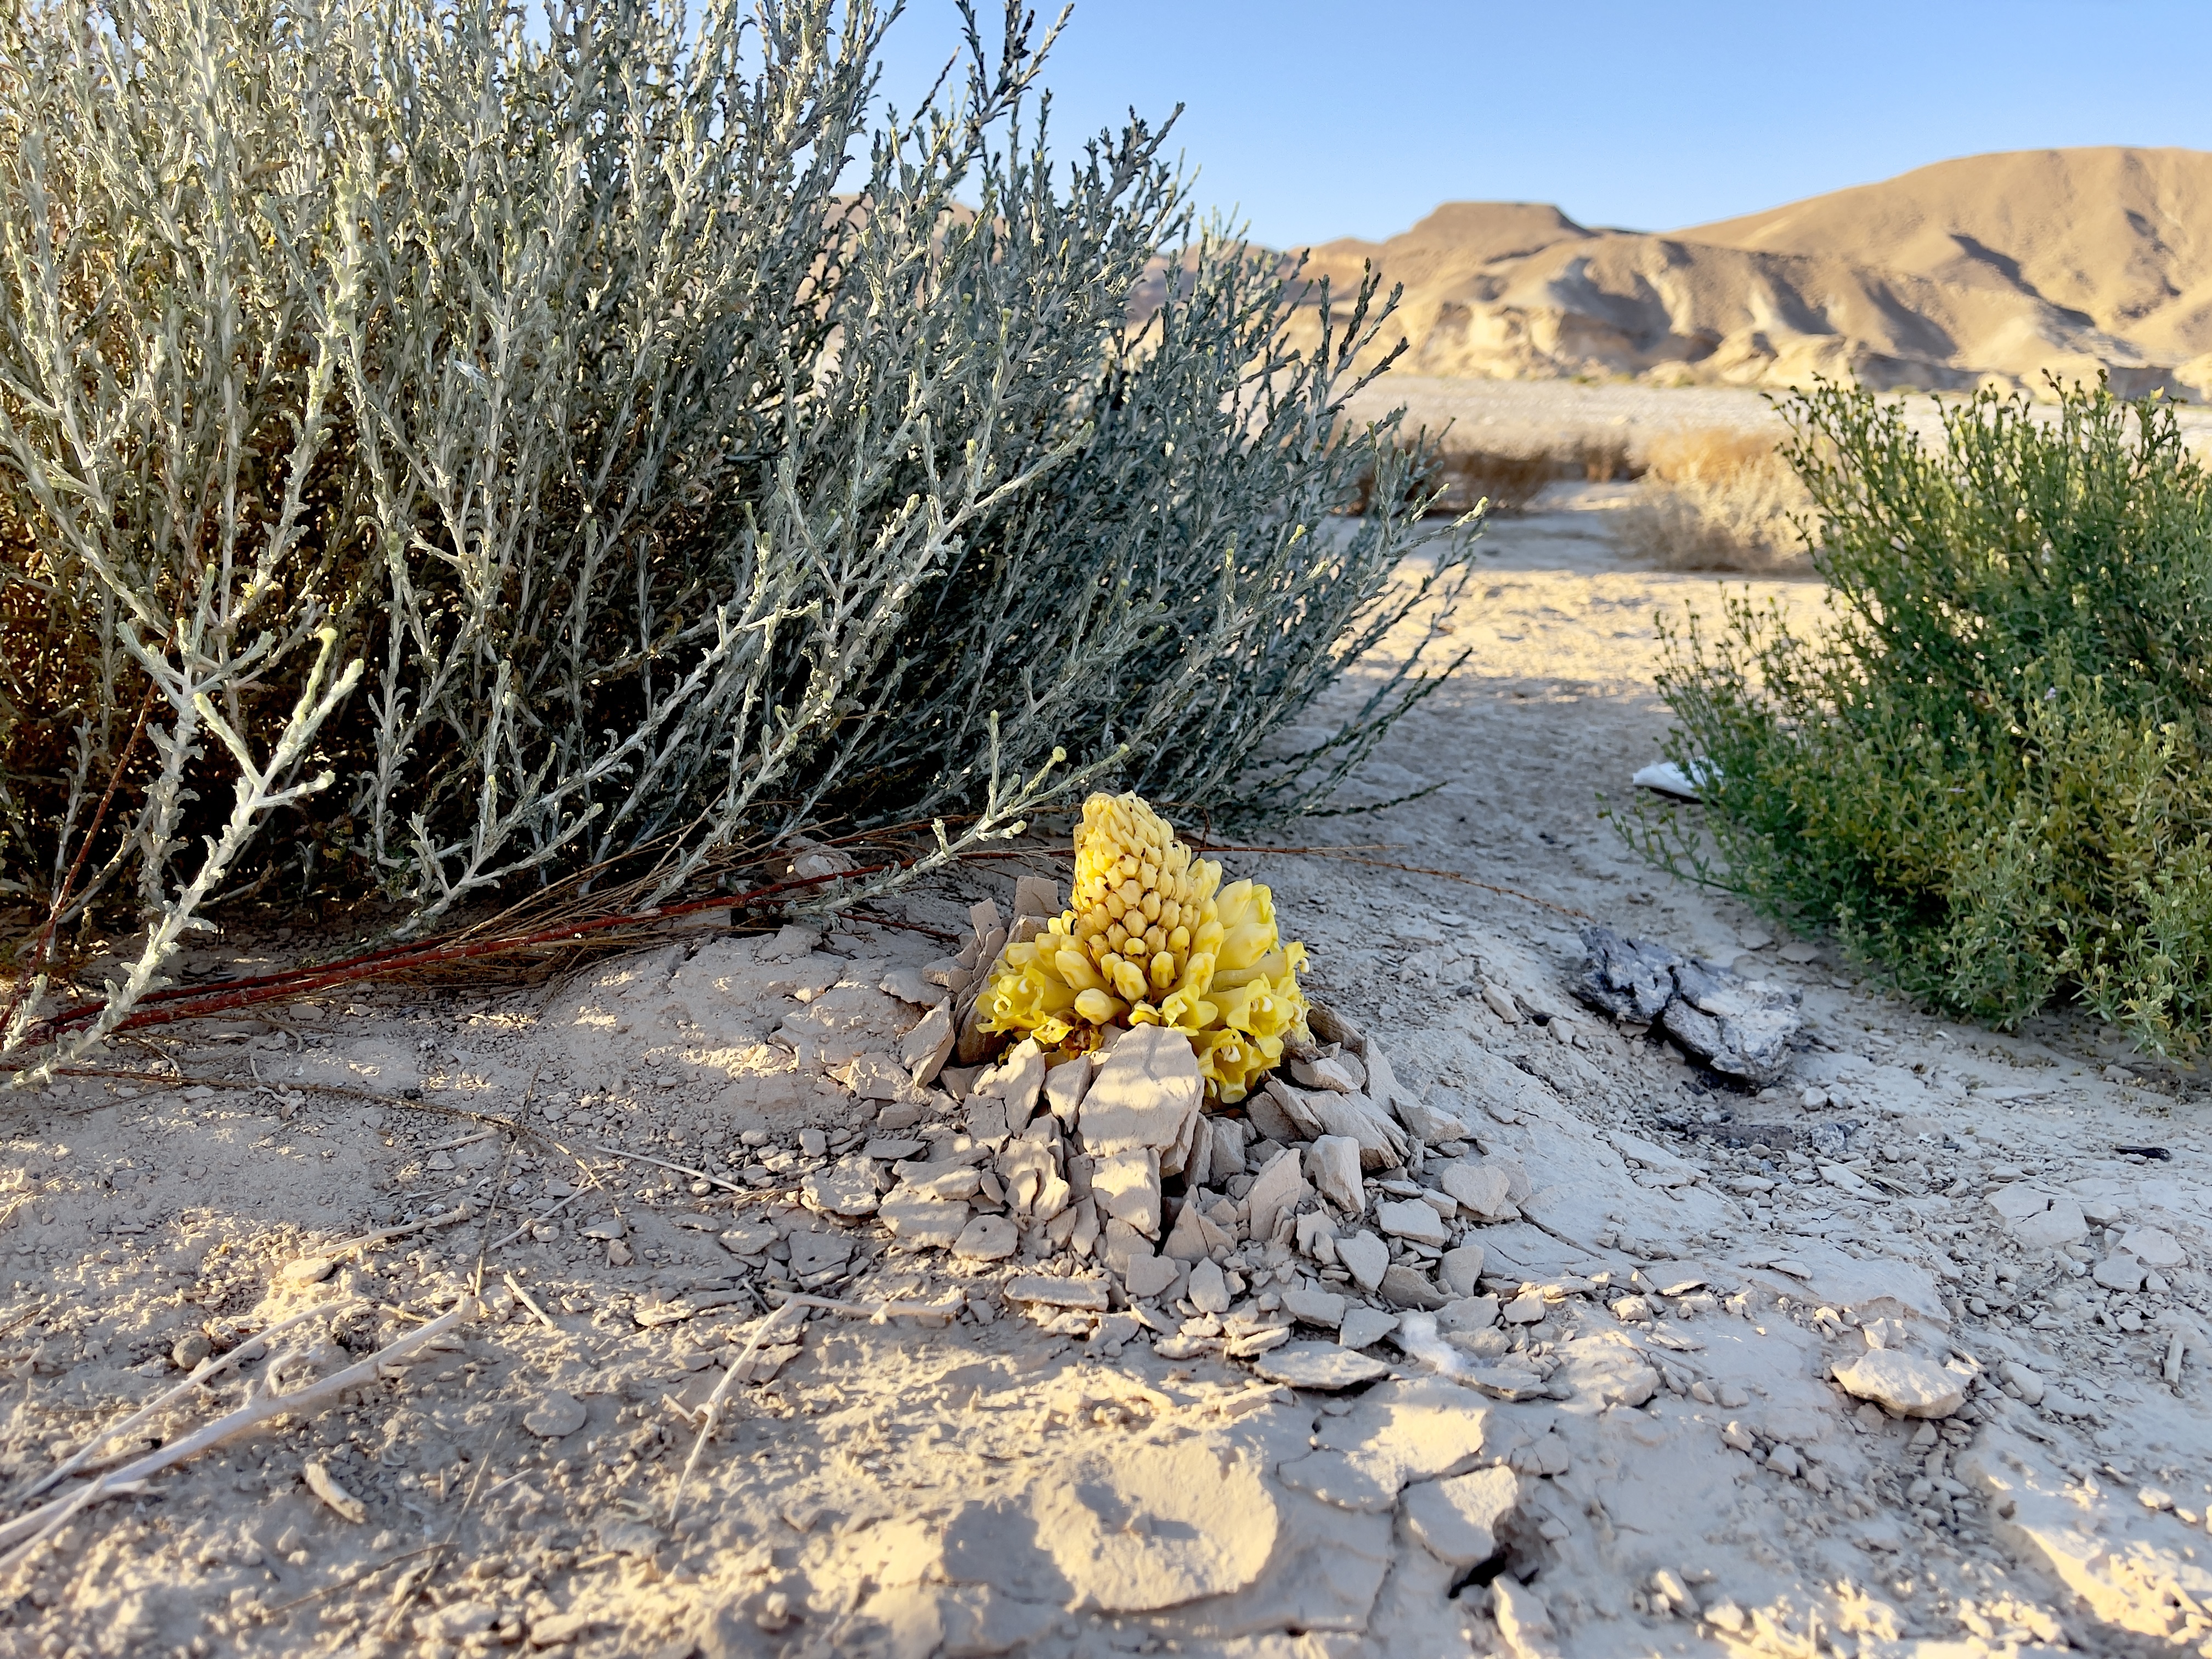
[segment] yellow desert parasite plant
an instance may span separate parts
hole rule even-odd
[[[1235,1103],[1281,1058],[1286,1035],[1305,1039],[1307,1005],[1296,978],[1306,958],[1303,944],[1279,939],[1270,890],[1247,879],[1222,887],[1220,865],[1193,855],[1162,817],[1136,794],[1090,796],[1075,834],[1073,905],[1030,936],[1008,943],[995,966],[984,1004],[986,1030],[1027,1033],[1046,1049],[1079,1051],[1096,1046],[1099,1030],[1114,1024],[1158,1024],[1186,1032],[1196,1051],[1209,1099]]]

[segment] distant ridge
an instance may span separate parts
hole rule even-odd
[[[2045,374],[2087,380],[2108,372],[2117,390],[2196,395],[2212,389],[2212,153],[2112,147],[1987,155],[1946,162],[1739,218],[1661,234],[1588,229],[1548,204],[1452,203],[1382,244],[1345,240],[1310,248],[1306,273],[1345,296],[1369,262],[1407,291],[1396,324],[1408,343],[1407,372],[1471,378],[1626,377],[1653,384],[1796,385],[1821,374],[1887,388],[1963,389],[1984,383],[2039,388]]]

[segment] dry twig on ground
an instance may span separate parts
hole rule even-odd
[[[477,1305],[465,1297],[449,1312],[421,1326],[365,1359],[289,1393],[276,1393],[269,1385],[251,1395],[246,1404],[187,1436],[118,1469],[99,1475],[87,1488],[0,1525],[0,1548],[12,1548],[11,1553],[0,1560],[0,1572],[19,1566],[40,1544],[82,1510],[111,1495],[286,1414],[304,1412],[332,1401],[349,1390],[377,1382],[383,1366],[396,1364],[476,1316]]]

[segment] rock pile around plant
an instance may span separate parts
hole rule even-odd
[[[1303,1387],[1343,1387],[1386,1376],[1390,1367],[1362,1353],[1396,1331],[1407,1313],[1432,1316],[1442,1338],[1473,1363],[1470,1379],[1508,1399],[1541,1392],[1540,1376],[1489,1364],[1507,1348],[1504,1328],[1542,1317],[1542,1297],[1522,1298],[1517,1274],[1486,1281],[1482,1227],[1518,1219],[1529,1178],[1519,1162],[1474,1151],[1466,1125],[1398,1081],[1381,1042],[1322,1006],[1310,1008],[1311,1036],[1287,1041],[1281,1066],[1234,1110],[1208,1107],[1206,1081],[1188,1034],[1161,1024],[1106,1028],[1097,1048],[1069,1057],[1024,1038],[978,1066],[948,1066],[973,999],[969,980],[1049,902],[1048,883],[1024,881],[1011,929],[994,902],[976,906],[966,947],[921,971],[945,994],[900,1040],[908,1088],[884,1104],[867,1144],[805,1179],[804,1201],[828,1217],[870,1217],[908,1249],[944,1249],[965,1264],[1012,1263],[1005,1299],[1061,1335],[1079,1335],[1109,1353],[1141,1338],[1170,1360],[1213,1354],[1255,1363],[1259,1374]],[[770,1230],[737,1230],[725,1241],[739,1251]]]

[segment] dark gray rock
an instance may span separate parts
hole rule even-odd
[[[1799,994],[1769,984],[1748,981],[1694,960],[1674,970],[1678,993],[1662,1017],[1668,1034],[1687,1052],[1721,1073],[1760,1085],[1773,1082],[1787,1071],[1790,1060],[1790,1042],[1802,1024]]]
[[[1659,944],[1623,938],[1607,928],[1595,927],[1583,931],[1586,962],[1574,988],[1580,1000],[1620,1020],[1657,1024],[1686,1054],[1721,1073],[1761,1086],[1778,1079],[1790,1067],[1791,1040],[1802,1024],[1798,993],[1767,983],[1753,981]]]
[[[1618,1019],[1656,1024],[1676,994],[1673,970],[1686,961],[1679,953],[1662,945],[1624,938],[1601,926],[1583,931],[1586,957],[1583,975],[1574,988],[1582,1000]]]

